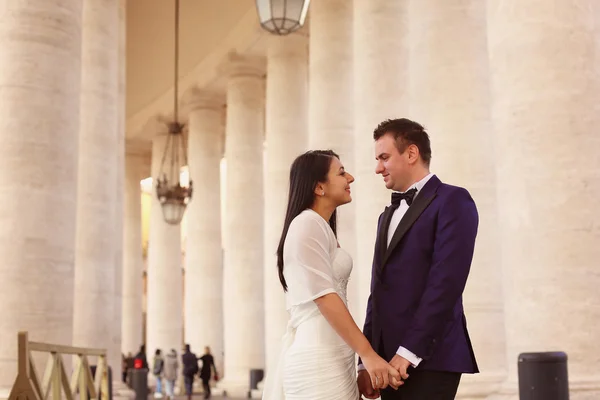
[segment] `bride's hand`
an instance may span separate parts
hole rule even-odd
[[[362,357],[362,361],[371,378],[372,385],[374,389],[384,389],[390,384],[395,390],[400,384],[401,380],[399,372],[391,366],[382,358],[374,352],[372,354],[366,357]]]

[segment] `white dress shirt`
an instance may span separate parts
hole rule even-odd
[[[391,219],[389,229],[387,235],[387,245],[389,245],[396,230],[401,220],[407,211],[409,207],[405,200],[402,200],[398,208],[394,212]],[[396,354],[406,359],[416,368],[423,359],[404,347],[400,346],[397,351]],[[419,181],[410,186],[407,191],[416,187],[417,191],[413,199],[414,200],[421,190],[433,175],[434,174],[430,173]],[[364,369],[364,367],[361,363],[358,368],[359,370]]]

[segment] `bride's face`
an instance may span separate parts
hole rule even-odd
[[[331,201],[337,206],[348,203],[352,201],[350,185],[354,180],[354,178],[350,173],[346,172],[343,165],[337,157],[333,157],[331,161],[328,176],[328,181],[323,184],[324,197]]]

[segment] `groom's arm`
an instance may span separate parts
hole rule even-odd
[[[475,242],[478,226],[478,213],[474,202],[467,190],[459,188],[452,192],[440,208],[431,266],[426,287],[420,300],[418,308],[409,327],[402,340],[400,347],[425,360],[430,357],[436,344],[442,339],[443,330],[451,317],[455,306],[464,291],[473,256]]]
[[[376,241],[373,254],[372,271],[371,281],[370,288],[370,293],[368,298],[367,305],[365,320],[363,328],[363,333],[369,342],[372,343],[372,294],[374,286],[374,281],[376,268],[375,261],[375,257],[377,249],[377,241]],[[380,230],[383,213],[381,213],[378,219],[377,229],[376,234],[377,238]],[[362,363],[362,361],[359,357],[358,362],[358,371],[365,369]]]

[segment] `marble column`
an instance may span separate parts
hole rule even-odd
[[[142,225],[141,192],[140,182],[144,177],[144,162],[146,157],[133,150],[128,149],[125,167],[125,187],[124,210],[125,214],[124,225],[122,301],[122,352],[126,355],[130,352],[135,355],[143,341],[143,275],[144,269],[142,243]]]
[[[464,295],[464,305],[471,339],[481,374],[463,376],[457,399],[481,399],[497,390],[505,375],[505,345],[501,277],[500,248],[498,230],[493,134],[490,110],[490,86],[486,28],[486,4],[477,0],[450,0],[442,2],[431,0],[410,2],[410,116],[425,126],[430,135],[433,155],[431,169],[442,181],[464,187],[470,192],[477,205],[480,221],[476,248],[469,278]]]
[[[1,135],[0,158],[0,278],[6,284],[2,292],[2,322],[0,330],[0,398],[7,398],[17,373],[17,331],[28,331],[31,340],[70,345],[72,337],[73,295],[77,184],[77,148],[79,128],[79,102],[81,54],[81,2],[74,0],[38,0],[25,2],[10,2],[10,19],[7,1],[0,2],[0,29],[3,33],[0,49],[0,117]]]
[[[118,35],[119,25],[117,0],[101,2],[86,0],[83,4],[82,61],[78,180],[74,313],[73,322],[73,345],[85,347],[106,348],[108,352],[108,361],[111,366],[121,363],[121,358],[114,359],[113,340],[115,285],[115,244],[114,234],[116,219],[115,209],[117,174],[118,124],[118,52]]]
[[[263,243],[263,161],[264,113],[264,61],[231,53],[223,66],[223,72],[228,75],[225,155],[227,162],[226,187],[228,205],[224,227],[226,231],[223,298],[224,308],[224,380],[222,386],[230,397],[247,395],[250,368],[264,369]]]
[[[167,144],[167,125],[163,126],[164,131],[154,137],[152,141],[152,153],[151,170],[153,181],[148,246],[147,289],[147,321],[146,328],[147,336],[146,349],[147,355],[150,359],[158,348],[164,353],[176,348],[179,354],[183,344],[183,297],[181,237],[181,226],[168,224],[164,221],[161,205],[156,195],[156,178],[160,172],[162,158]]]
[[[115,213],[115,295],[113,303],[115,323],[113,325],[113,341],[112,346],[113,360],[121,360],[122,340],[122,324],[123,294],[122,287],[123,283],[124,239],[124,207],[125,185],[125,132],[126,110],[125,93],[126,57],[126,5],[125,0],[118,0],[118,40],[119,44],[116,49],[118,62],[117,69],[117,84],[118,92],[117,115],[117,172],[116,176]],[[113,382],[122,388],[126,387],[121,381],[122,363],[112,364]]]
[[[198,355],[203,354],[205,346],[210,346],[219,372],[222,371],[223,359],[223,272],[221,223],[220,164],[222,157],[222,148],[221,141],[224,134],[223,117],[225,98],[215,93],[196,90],[188,91],[189,123],[188,156],[189,173],[194,185],[193,200],[188,204],[185,269],[185,340]]]
[[[265,261],[264,265],[265,333],[265,351],[267,374],[277,360],[280,352],[281,339],[285,331],[289,317],[285,307],[285,296],[278,276],[276,253],[282,231],[287,206],[290,166],[296,157],[307,150],[308,134],[308,40],[307,31],[303,30],[288,36],[269,36],[267,56],[266,103],[266,147],[264,207],[265,213]]]
[[[308,106],[309,138],[308,145],[309,149],[332,149],[338,154],[347,171],[354,174],[354,147],[353,128],[354,124],[353,91],[353,15],[352,2],[344,0],[322,0],[311,3],[309,27],[310,32],[309,45],[309,97]],[[340,245],[354,257],[356,252],[355,203],[353,202],[338,209],[338,217],[337,234]],[[348,290],[349,307],[353,315],[362,314],[356,300],[360,283],[357,279],[351,279]]]
[[[511,1],[490,0],[488,4],[488,19],[490,66],[493,83],[493,113],[495,125],[497,154],[499,219],[501,224],[507,342],[508,379],[496,398],[517,399],[517,356],[521,352],[563,351],[568,354],[570,400],[590,400],[600,398],[600,374],[598,370],[598,346],[596,338],[600,335],[600,310],[598,262],[600,258],[600,214],[597,207],[600,194],[600,137],[597,133],[600,122],[600,89],[597,2],[593,0],[543,3],[531,0]]]
[[[391,192],[387,190],[380,175],[375,174],[375,154],[373,132],[377,125],[385,119],[406,117],[408,113],[408,0],[395,1],[379,0],[354,0],[354,110],[354,137],[356,162],[355,175],[356,180],[353,191],[356,205],[356,233],[357,237],[354,275],[356,280],[360,282],[358,303],[360,311],[356,318],[361,328],[364,320],[366,304],[370,291],[371,270],[374,250],[378,218],[390,201]]]

